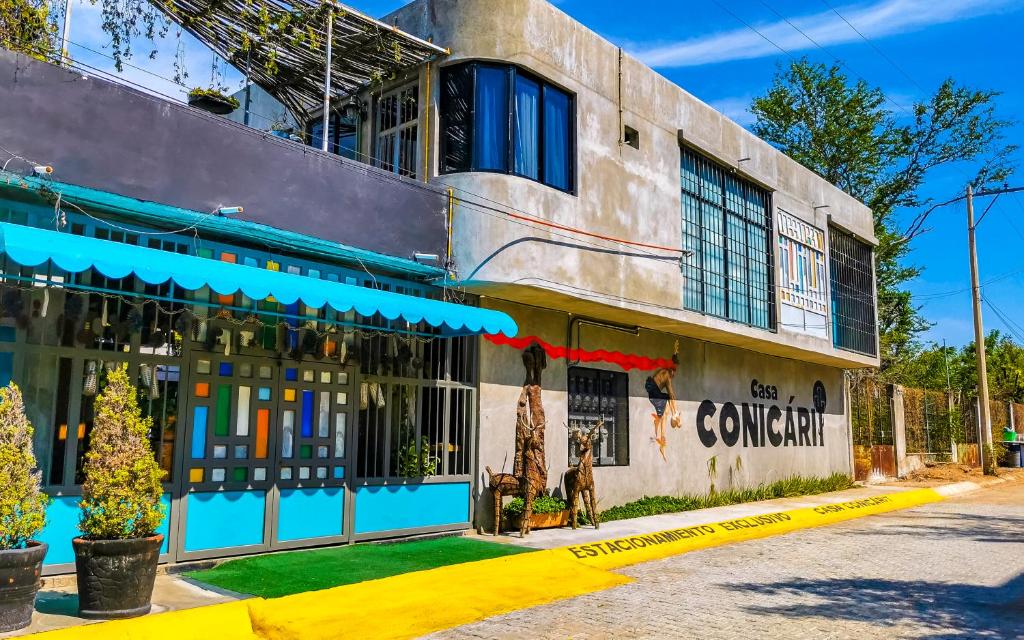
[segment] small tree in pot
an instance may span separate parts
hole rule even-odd
[[[139,616],[149,612],[156,571],[163,535],[155,533],[164,517],[161,481],[164,473],[159,467],[149,443],[148,436],[152,426],[150,418],[143,419],[136,398],[136,390],[130,381],[125,364],[109,372],[105,388],[95,399],[95,419],[84,467],[80,526],[83,536],[74,539],[79,595],[79,614],[88,618],[119,618]]]
[[[20,390],[13,383],[0,390],[0,633],[22,628],[30,624],[36,595],[39,589],[42,563],[48,548],[46,544],[31,539],[43,529],[48,496],[40,490],[41,475],[38,470],[32,444],[33,429],[25,414]]]

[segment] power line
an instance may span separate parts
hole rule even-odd
[[[859,73],[841,58],[820,44],[803,30],[773,8],[764,0],[760,0],[762,5],[768,9],[819,49],[830,56],[854,75],[866,83],[868,82],[864,76]],[[913,117],[913,114],[905,107],[883,92],[883,96],[892,104],[907,115]]]
[[[841,19],[845,23],[862,39],[884,59],[919,89],[926,98],[930,93],[922,87],[912,76],[905,71],[859,30],[846,18],[826,0],[821,0],[823,4],[827,7]]]

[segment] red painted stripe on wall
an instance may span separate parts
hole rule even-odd
[[[673,369],[677,366],[670,358],[651,358],[634,354],[626,354],[618,351],[596,350],[588,350],[552,345],[535,336],[527,336],[519,338],[510,338],[502,334],[484,336],[488,341],[501,346],[510,346],[519,350],[525,349],[536,343],[542,347],[549,357],[557,359],[562,358],[582,362],[604,362],[617,365],[626,371],[634,369],[641,370],[654,370],[662,368]]]

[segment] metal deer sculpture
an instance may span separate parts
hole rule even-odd
[[[597,424],[589,430],[579,429],[571,430],[571,439],[575,442],[579,455],[579,461],[575,467],[571,467],[565,474],[565,480],[569,501],[570,512],[569,517],[570,523],[573,529],[577,529],[577,519],[580,497],[584,499],[584,508],[594,525],[595,529],[599,529],[599,520],[596,504],[595,484],[593,474],[593,443],[595,438],[600,437],[600,433],[603,427],[603,420],[599,420]]]

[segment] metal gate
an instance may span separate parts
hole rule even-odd
[[[352,507],[350,457],[353,446],[352,371],[336,363],[298,362],[260,357],[197,353],[190,354],[184,414],[188,428],[182,444],[180,496],[177,501],[175,560],[189,560],[341,542],[351,539]]]
[[[853,442],[854,462],[854,474],[856,480],[867,480],[872,474],[893,477],[897,474],[894,440],[892,413],[892,399],[889,387],[870,380],[864,380],[850,386],[850,416]]]

